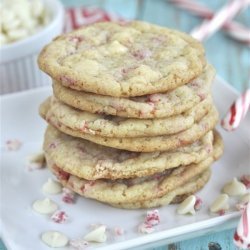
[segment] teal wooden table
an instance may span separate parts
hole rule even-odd
[[[186,12],[175,7],[166,1],[160,0],[63,0],[64,6],[77,6],[81,5],[87,6],[94,5],[118,14],[124,18],[145,20],[153,23],[178,29],[187,32],[188,32],[202,21],[200,19],[191,15]],[[217,73],[229,82],[234,87],[240,91],[242,91],[250,87],[249,73],[250,71],[250,51],[245,44],[243,45],[229,38],[222,32],[218,32],[204,43],[206,50],[208,60],[214,65],[217,70]],[[208,235],[187,240],[161,247],[155,248],[155,250],[218,250],[233,250],[237,248],[233,245],[232,240],[234,229],[230,229],[221,232]],[[228,1],[225,0],[214,0],[208,1],[202,0],[201,2],[207,5],[213,10],[217,10]],[[249,9],[242,12],[236,19],[248,26],[250,26],[250,13]],[[3,245],[0,244],[0,250],[5,249]]]

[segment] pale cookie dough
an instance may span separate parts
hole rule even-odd
[[[81,91],[77,91],[63,86],[59,83],[55,81],[53,83],[53,91],[56,98],[72,107],[92,113],[113,115],[122,117],[126,117],[143,119],[167,117],[180,114],[196,105],[207,97],[210,91],[211,84],[215,74],[214,68],[208,64],[201,75],[186,85],[177,88],[171,91],[164,93],[160,93],[138,97],[128,98],[117,98],[108,96],[98,95]]]
[[[150,200],[141,201],[132,203],[111,203],[110,205],[115,207],[127,209],[151,208],[153,208],[163,206],[170,204],[176,204],[181,202],[191,195],[202,189],[209,180],[211,173],[210,168],[199,175],[195,177],[188,182],[181,186],[177,188],[163,196],[158,198],[154,198]]]
[[[94,181],[88,181],[70,174],[64,171],[52,162],[48,161],[48,167],[56,176],[61,183],[68,188],[85,197],[94,199],[108,203],[123,203],[127,202],[131,203],[141,201],[152,199],[163,196],[178,187],[183,185],[191,179],[205,171],[222,153],[223,149],[223,144],[221,138],[217,136],[214,146],[213,155],[198,164],[191,164],[187,166],[179,167],[171,170],[167,170],[159,174],[156,174],[150,177],[145,177],[130,179],[123,179],[112,181],[113,180],[102,179]]]
[[[49,97],[45,102],[49,102],[49,108],[47,111],[45,119],[49,121],[52,116],[57,120],[57,122],[67,127],[80,133],[105,137],[114,137],[118,138],[129,137],[143,137],[175,134],[182,131],[186,130],[192,126],[197,118],[197,116],[204,116],[212,106],[211,96],[184,113],[183,114],[171,117],[158,119],[143,119],[124,118],[90,113],[85,111],[78,110],[62,103],[53,97]]]
[[[98,23],[87,26],[67,34],[62,35],[56,38],[42,50],[37,61],[41,69],[60,83],[73,89],[81,90],[98,94],[120,97],[138,96],[162,92],[169,90],[188,83],[202,73],[203,68],[205,64],[204,49],[200,43],[186,34],[140,21],[134,21],[125,23],[116,23],[112,22]]]
[[[92,135],[79,132],[61,124],[55,116],[50,116],[47,122],[58,129],[62,132],[70,135],[76,137],[82,138],[93,142],[102,145],[125,150],[139,152],[145,152],[164,151],[177,149],[179,147],[183,146],[188,145],[198,140],[203,137],[206,133],[214,128],[218,120],[218,111],[213,106],[208,113],[198,121],[190,128],[182,132],[172,135],[149,137],[122,138],[110,138],[104,137],[97,135]],[[49,108],[49,103],[45,102],[40,107],[39,111],[41,116],[45,119]]]
[[[48,125],[45,135],[44,146],[45,155],[47,159],[52,161],[66,172],[88,180],[94,180],[102,178],[112,179],[125,178],[130,178],[146,176],[172,168],[193,163],[197,163],[208,157],[213,152],[213,134],[211,130],[202,138],[198,141],[188,146],[184,146],[179,148],[174,151],[165,152],[139,153],[124,151],[99,145],[79,138],[75,138],[67,135]],[[219,136],[215,131],[215,137]]]

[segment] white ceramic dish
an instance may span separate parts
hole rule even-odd
[[[161,222],[154,233],[147,235],[142,235],[137,232],[137,227],[143,220],[146,210],[137,210],[133,211],[118,209],[88,199],[78,198],[76,204],[66,204],[61,201],[61,195],[49,196],[59,204],[61,208],[69,214],[70,218],[69,222],[65,224],[56,224],[50,221],[48,217],[37,214],[31,210],[32,201],[46,196],[41,191],[42,185],[50,175],[46,169],[29,172],[25,166],[25,158],[32,153],[36,152],[41,148],[44,130],[46,125],[37,114],[38,105],[51,93],[51,88],[42,88],[17,94],[7,95],[2,98],[2,119],[1,158],[1,230],[2,238],[9,250],[40,250],[49,249],[40,240],[40,234],[44,231],[53,229],[63,232],[71,238],[80,238],[89,231],[89,225],[93,223],[104,223],[110,228],[119,226],[125,229],[125,234],[119,237],[109,233],[109,240],[104,244],[93,244],[88,249],[96,248],[101,249],[146,249],[189,237],[194,237],[209,232],[218,230],[222,228],[235,226],[239,216],[233,205],[237,200],[231,200],[231,210],[223,216],[212,215],[208,213],[208,207],[219,193],[223,185],[234,177],[249,173],[250,153],[250,135],[247,129],[250,124],[250,114],[235,132],[225,132],[218,126],[225,142],[225,152],[222,158],[214,164],[212,177],[207,186],[198,194],[204,201],[204,207],[194,216],[180,216],[175,213],[176,206],[169,206],[160,208]],[[224,114],[237,95],[235,91],[219,78],[216,78],[214,86],[214,98],[221,115]],[[4,142],[9,139],[20,139],[24,144],[19,151],[10,152],[4,149]]]
[[[55,37],[61,33],[63,29],[64,19],[64,11],[62,3],[58,0],[44,0],[45,7],[51,16],[51,20],[47,26],[39,32],[22,40],[9,44],[1,46],[0,51],[0,73],[1,77],[0,88],[0,93],[3,94],[23,90],[40,86],[48,84],[50,82],[48,76],[41,72],[38,67],[36,62],[38,54],[44,46],[48,43]]]

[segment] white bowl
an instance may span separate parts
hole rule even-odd
[[[0,48],[0,93],[3,94],[23,90],[40,86],[46,85],[50,83],[49,77],[40,71],[37,64],[37,57],[42,48],[52,40],[53,38],[62,33],[64,20],[64,8],[59,0],[43,0],[46,8],[51,16],[51,20],[47,26],[39,32],[22,40],[15,42],[10,44],[4,45]]]

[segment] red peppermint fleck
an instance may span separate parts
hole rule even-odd
[[[88,182],[84,184],[81,188],[81,190],[83,193],[89,191],[91,188],[92,187],[95,185],[95,181],[88,181]]]
[[[89,244],[88,242],[82,239],[72,239],[74,240],[70,240],[69,245],[70,243],[70,246],[78,250],[82,250],[86,249],[86,248]]]
[[[70,174],[61,169],[57,166],[54,164],[53,169],[57,172],[57,176],[59,180],[66,180],[67,182],[68,178],[69,180]]]
[[[158,94],[150,94],[152,95],[148,95],[147,98],[147,102],[157,103],[157,102],[161,101],[161,96]]]
[[[60,82],[67,86],[73,86],[75,84],[75,80],[67,76],[61,76],[59,79]]]
[[[121,69],[121,73],[124,75],[128,74],[129,72],[137,68],[139,66],[129,66],[131,67],[123,68]]]
[[[240,179],[240,180],[246,187],[248,190],[250,187],[250,175],[243,175]]]
[[[63,188],[62,200],[66,203],[70,204],[74,204],[75,202],[75,193],[71,191],[71,190],[67,188]]]
[[[139,225],[138,228],[138,232],[140,233],[149,234],[155,231],[155,229],[152,225],[145,223],[143,223]]]
[[[140,49],[135,51],[131,54],[138,60],[141,60],[151,57],[152,53],[149,49]]]
[[[223,209],[218,211],[218,215],[220,216],[224,215],[226,211]]]
[[[153,226],[158,225],[160,222],[159,211],[156,209],[152,211],[148,211],[145,219],[145,223]]]
[[[49,144],[49,148],[51,149],[55,149],[57,147],[57,143],[55,142],[53,142]]]
[[[59,211],[56,211],[52,214],[51,219],[53,221],[56,223],[57,223],[61,224],[66,222],[68,219],[68,215],[63,211],[57,210]]]
[[[114,230],[114,232],[116,236],[120,236],[124,234],[124,229],[120,227],[115,227]]]
[[[196,196],[196,201],[194,207],[195,210],[198,211],[201,209],[203,202],[201,198],[197,197]]]
[[[201,101],[202,101],[206,98],[206,94],[202,93],[198,93],[198,95]]]
[[[76,43],[78,43],[84,41],[84,37],[82,36],[70,36],[69,39],[69,41]]]
[[[16,151],[20,149],[22,145],[22,142],[17,139],[12,139],[14,140],[7,140],[6,143],[6,147],[8,151]]]

